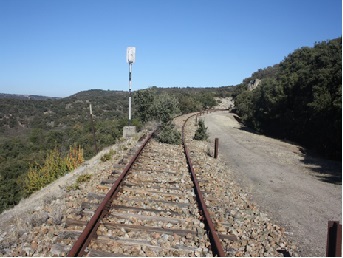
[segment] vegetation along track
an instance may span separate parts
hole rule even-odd
[[[151,134],[125,168],[122,173],[112,186],[68,254],[70,256],[187,256],[225,256],[226,254],[223,250],[201,193],[199,183],[195,177],[184,136],[182,145],[168,145],[164,149],[158,148],[159,143],[150,138]],[[77,221],[69,223],[71,227],[85,224]],[[83,207],[95,205],[92,203],[83,203]],[[233,236],[219,235],[223,238],[229,239]]]

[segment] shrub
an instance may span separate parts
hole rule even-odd
[[[92,176],[91,174],[82,174],[84,175],[80,175],[77,179],[76,181],[77,183],[81,183],[90,181],[90,180]]]
[[[195,140],[206,140],[208,139],[207,128],[206,126],[205,128],[205,122],[203,120],[199,120],[198,125],[198,127],[193,138]]]
[[[115,150],[110,150],[110,151],[102,156],[101,156],[100,160],[103,162],[105,162],[111,159],[114,154],[115,156],[116,152]]]
[[[79,166],[83,161],[83,149],[80,147],[70,147],[69,152],[66,157],[62,157],[60,151],[56,148],[49,151],[47,155],[43,165],[34,164],[29,168],[28,172],[24,174],[18,179],[18,183],[22,186],[22,190],[24,194],[24,196],[28,196],[34,192],[39,190],[63,175]]]
[[[79,184],[75,183],[74,184],[68,185],[66,188],[66,190],[67,192],[79,190],[80,188],[79,189]]]
[[[158,141],[162,143],[173,144],[178,145],[176,144],[181,144],[181,136],[180,132],[177,131],[174,124],[170,122],[169,123],[163,124],[157,136]]]
[[[75,147],[70,146],[69,152],[66,158],[67,167],[67,171],[71,171],[78,167],[79,165],[83,163],[84,159],[83,156],[83,149],[79,146],[80,147],[73,146]]]
[[[111,159],[111,157],[110,153],[108,153],[104,154],[103,156],[101,156],[100,160],[103,162],[105,162]]]
[[[84,175],[80,175],[77,179],[76,182],[72,184],[67,186],[66,189],[67,192],[74,190],[75,192],[75,190],[79,190],[80,188],[80,184],[84,182],[88,182],[91,179],[92,175],[90,174],[82,174]]]

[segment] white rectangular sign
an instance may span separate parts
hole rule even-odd
[[[127,53],[126,58],[128,63],[134,63],[135,61],[135,47],[128,47],[127,49]]]

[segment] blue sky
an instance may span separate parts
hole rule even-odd
[[[88,89],[121,90],[128,91],[128,65],[126,61],[126,48],[130,46],[136,47],[136,61],[133,65],[132,76],[132,91],[152,86],[167,87],[213,87],[238,84],[257,70],[280,62],[295,49],[305,46],[313,46],[315,42],[336,38],[342,36],[342,0],[143,0],[0,0],[0,93],[29,94],[63,97]]]

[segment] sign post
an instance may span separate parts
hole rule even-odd
[[[126,58],[128,63],[129,63],[129,126],[131,123],[131,87],[132,69],[132,65],[135,61],[135,47],[128,47],[127,50]]]
[[[129,121],[129,125],[124,127],[123,130],[123,136],[124,138],[131,137],[136,133],[136,128],[135,126],[131,126],[131,87],[132,69],[132,65],[135,61],[135,56],[136,48],[134,47],[128,47],[127,49],[126,56],[126,60],[129,65]]]

